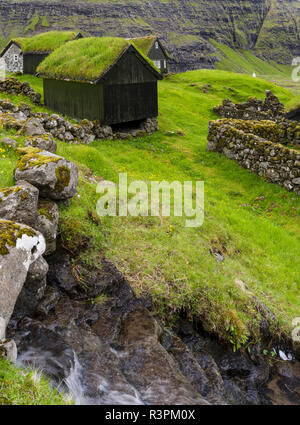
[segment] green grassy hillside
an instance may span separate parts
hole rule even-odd
[[[255,51],[259,57],[285,64],[290,64],[292,60],[299,52],[299,31],[300,9],[299,0],[196,0],[190,1],[168,0],[154,0],[150,2],[145,0],[65,0],[63,4],[58,0],[1,0],[0,5],[0,47],[9,39],[19,36],[28,36],[47,30],[81,30],[93,36],[106,36],[137,37],[152,34],[158,35],[164,42],[168,51],[173,59],[173,69],[177,72],[189,69],[212,68],[217,58],[214,46],[210,43],[210,38],[232,47]]]
[[[80,247],[89,246],[78,257],[89,264],[100,264],[101,255],[111,258],[128,279],[138,294],[149,293],[153,298],[156,313],[169,325],[184,311],[191,319],[200,319],[205,328],[237,347],[260,339],[259,321],[266,313],[259,302],[250,294],[242,291],[237,281],[241,281],[279,318],[280,330],[274,323],[273,334],[278,336],[282,332],[289,335],[293,318],[299,316],[300,305],[299,248],[300,239],[299,198],[280,187],[269,183],[222,156],[205,150],[209,120],[216,118],[211,109],[229,96],[235,101],[245,101],[249,95],[263,98],[266,89],[270,89],[285,103],[294,99],[290,91],[260,79],[254,79],[250,76],[222,71],[201,70],[172,76],[159,83],[159,117],[160,131],[152,136],[124,141],[96,141],[89,145],[74,145],[58,142],[60,154],[77,163],[80,168],[79,196],[73,199],[69,208],[61,206],[60,230],[64,243],[77,257]],[[129,181],[141,179],[149,183],[154,180],[205,181],[205,224],[200,229],[189,229],[184,226],[184,218],[97,218],[95,211],[97,199],[96,186],[88,181],[89,170],[107,180],[117,182],[119,172],[127,172]],[[16,159],[13,153],[4,152],[0,160],[0,187],[12,183],[11,175]],[[215,247],[224,254],[225,261],[220,265],[209,251]],[[42,87],[41,80],[30,77],[36,89]]]
[[[286,77],[291,75],[291,67],[277,64],[274,62],[268,62],[261,59],[254,55],[250,50],[240,49],[235,50],[227,46],[212,40],[211,43],[217,48],[221,55],[222,60],[215,64],[216,69],[225,70],[233,72],[251,74],[251,75],[255,72],[260,77],[267,76],[268,78],[277,77]]]

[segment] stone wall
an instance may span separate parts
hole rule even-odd
[[[227,158],[237,160],[244,168],[248,169],[269,181],[282,186],[289,191],[293,191],[300,196],[300,152],[282,145],[258,136],[254,132],[259,127],[257,122],[252,123],[248,123],[252,131],[245,129],[243,122],[232,120],[219,120],[210,122],[207,150],[223,153]]]
[[[0,124],[6,128],[10,128],[19,129],[22,133],[22,127],[30,126],[30,121],[34,119],[34,125],[39,127],[39,133],[35,134],[26,132],[26,134],[33,135],[41,135],[46,133],[50,133],[54,137],[69,143],[81,143],[88,144],[92,142],[96,139],[108,139],[112,140],[127,139],[135,137],[141,137],[154,132],[158,130],[158,123],[157,118],[149,118],[140,122],[135,128],[126,128],[114,130],[109,126],[101,126],[99,122],[84,120],[77,124],[72,123],[66,120],[62,117],[56,114],[40,113],[33,112],[30,106],[22,102],[17,106],[7,100],[0,99]]]
[[[23,73],[23,56],[20,46],[19,48],[16,44],[12,44],[5,54],[3,56],[6,65],[6,69],[8,72],[17,73]],[[15,57],[17,57],[17,60],[15,60]]]
[[[224,119],[217,121],[221,124],[229,124],[233,125],[236,129],[240,130],[246,133],[250,133],[270,141],[284,145],[296,146],[300,146],[300,123],[291,121],[284,121],[277,123],[268,120],[262,121],[233,120],[232,120]]]
[[[8,78],[8,79],[1,81],[0,79],[0,92],[4,92],[8,94],[17,95],[21,95],[29,97],[32,102],[37,105],[39,105],[41,101],[41,94],[34,91],[31,87],[28,82],[22,82],[15,78]]]
[[[229,118],[247,120],[266,120],[281,121],[284,117],[284,106],[274,94],[270,91],[266,91],[266,97],[264,101],[261,100],[254,97],[250,97],[246,102],[238,104],[234,104],[230,99],[225,99],[222,105],[216,106],[213,111],[224,118]]]

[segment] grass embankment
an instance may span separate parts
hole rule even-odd
[[[210,39],[212,44],[216,47],[219,53],[221,60],[215,63],[215,67],[216,69],[252,75],[255,72],[257,76],[290,90],[294,93],[300,95],[300,84],[292,79],[292,65],[282,65],[278,64],[273,61],[268,62],[261,59],[254,55],[250,50],[240,49],[234,49]]]
[[[53,390],[48,382],[38,371],[21,369],[5,361],[0,359],[0,405],[68,405],[73,404],[72,398],[65,397],[54,389]]]
[[[79,195],[72,200],[69,208],[61,207],[60,228],[64,241],[70,249],[85,248],[81,258],[88,263],[97,265],[102,254],[113,260],[128,279],[138,294],[148,293],[153,297],[156,313],[170,325],[183,310],[191,318],[200,319],[207,330],[214,332],[237,347],[241,344],[260,339],[259,324],[262,311],[252,295],[241,290],[236,280],[243,281],[250,292],[254,294],[278,317],[282,331],[289,335],[292,320],[299,315],[300,306],[299,253],[300,233],[299,212],[299,198],[280,187],[269,183],[222,156],[206,151],[208,122],[215,117],[212,108],[228,96],[235,101],[245,101],[249,95],[264,98],[265,89],[270,89],[285,103],[294,97],[289,91],[259,79],[223,71],[200,70],[170,77],[159,84],[160,132],[149,137],[122,141],[95,141],[89,146],[60,143],[58,153],[77,163],[81,171]],[[199,230],[185,228],[185,218],[144,218],[138,217],[98,219],[95,213],[96,203],[99,198],[94,184],[88,182],[88,169],[105,179],[117,182],[119,172],[128,172],[128,180],[161,181],[205,181],[205,222]],[[223,264],[218,264],[209,251],[216,247],[225,257]],[[4,185],[0,174],[0,186]]]

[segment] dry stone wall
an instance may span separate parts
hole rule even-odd
[[[41,102],[41,94],[34,91],[28,82],[22,82],[15,78],[11,78],[1,81],[0,79],[0,92],[4,92],[8,94],[17,95],[21,95],[29,97],[32,102],[38,106]]]
[[[270,91],[266,91],[266,97],[264,101],[261,100],[254,97],[250,97],[247,101],[243,103],[235,104],[229,99],[225,99],[222,105],[216,106],[213,111],[224,118],[229,118],[247,120],[268,120],[281,121],[284,117],[284,106],[274,94]]]
[[[207,149],[211,151],[215,151],[224,154],[227,158],[237,160],[244,168],[248,169],[269,181],[282,186],[289,191],[293,191],[300,196],[300,151],[287,147],[280,143],[275,143],[276,139],[275,134],[280,131],[280,125],[275,133],[266,131],[267,124],[255,122],[245,122],[237,120],[228,120],[224,119],[210,122]],[[272,141],[255,134],[257,132],[263,134],[267,137],[271,135]]]

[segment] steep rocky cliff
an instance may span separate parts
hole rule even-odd
[[[132,37],[153,33],[158,34],[164,41],[173,59],[173,69],[177,71],[202,67],[212,67],[219,54],[209,40],[214,39],[230,46],[251,49],[261,56],[282,63],[290,63],[294,56],[300,55],[299,31],[300,23],[300,4],[298,0],[154,0],[113,0],[66,0],[62,3],[58,0],[2,0],[0,4],[0,41],[3,45],[5,40],[14,36],[34,33],[48,28],[55,29],[79,29],[91,35],[114,35]]]

